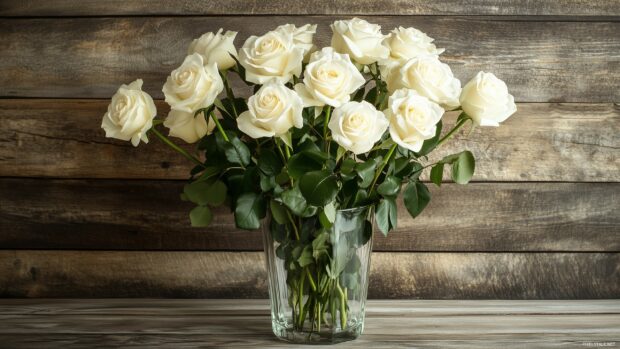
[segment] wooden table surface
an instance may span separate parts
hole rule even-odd
[[[297,347],[277,340],[271,333],[268,305],[267,300],[216,300],[94,299],[0,299],[0,348],[181,348],[204,347]],[[371,300],[368,304],[366,328],[363,336],[355,341],[336,345],[337,348],[371,347],[376,348],[402,347],[437,348],[559,348],[620,347],[620,300],[516,301],[483,300],[479,301],[385,300]]]

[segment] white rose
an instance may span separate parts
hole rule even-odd
[[[433,42],[434,40],[419,30],[411,27],[407,28],[400,27],[393,30],[387,37],[384,42],[384,43],[390,50],[389,60],[393,60],[400,61],[428,55],[440,55],[445,49],[437,49]]]
[[[326,105],[337,107],[350,100],[350,95],[361,87],[365,82],[364,77],[350,60],[348,55],[336,53],[332,48],[327,47],[313,54],[309,63],[305,69],[303,83],[297,84],[295,89],[302,99],[304,103],[304,107],[313,106],[320,107]]]
[[[447,64],[440,62],[437,56],[424,56],[411,59],[399,67],[392,68],[387,77],[388,90],[393,93],[396,89],[405,88],[414,89],[420,94],[439,104],[446,109],[453,109],[459,106],[459,97],[461,90],[461,84],[459,80],[455,78],[450,68]]]
[[[381,139],[388,126],[388,121],[382,112],[376,110],[374,106],[366,101],[360,102],[348,102],[339,107],[334,109],[333,114],[328,126],[332,133],[332,137],[339,145],[355,154],[361,154],[370,151],[376,142]]]
[[[287,134],[290,128],[294,127],[299,128],[303,127],[303,119],[302,115],[303,107],[303,103],[301,99],[295,92],[276,80],[272,80],[263,85],[256,93],[248,99],[248,111],[243,112],[237,119],[238,128],[243,132],[252,138],[269,137],[279,137],[289,144],[290,142]]]
[[[152,126],[152,121],[157,112],[152,97],[141,89],[143,81],[139,79],[127,85],[122,84],[112,98],[108,109],[103,118],[101,126],[105,131],[108,138],[115,138],[126,141],[131,140],[132,146],[138,146],[141,139],[144,143],[148,143],[147,132]]]
[[[202,55],[195,53],[186,57],[182,65],[171,73],[163,87],[163,92],[165,96],[165,101],[175,110],[193,113],[199,109],[208,107],[212,104],[217,96],[223,89],[223,82],[220,76],[215,63],[204,66]]]
[[[308,61],[307,60],[312,52],[313,53],[316,49],[316,47],[313,43],[313,39],[315,32],[316,34],[317,25],[306,24],[305,26],[297,27],[292,24],[284,24],[286,25],[281,25],[276,28],[276,31],[279,31],[293,35],[293,41],[294,45],[303,50],[304,61]]]
[[[233,31],[226,31],[226,33],[222,34],[223,29],[219,29],[215,34],[211,32],[203,34],[200,38],[193,40],[188,49],[188,55],[195,53],[200,54],[203,58],[205,65],[216,63],[219,70],[225,70],[233,67],[236,63],[234,59],[229,55],[237,56],[237,52],[233,43],[237,33]]]
[[[331,45],[337,52],[349,54],[352,59],[360,64],[370,64],[387,58],[389,54],[389,49],[382,44],[385,37],[381,32],[381,27],[375,24],[371,24],[364,20],[358,18],[354,18],[350,20],[343,20],[335,21],[331,26],[333,33],[331,41]]]
[[[239,53],[239,61],[246,71],[246,80],[258,84],[262,84],[274,78],[280,82],[285,83],[291,80],[293,75],[300,76],[304,52],[303,49],[295,45],[292,34],[281,31],[271,31],[260,37],[254,36],[249,37],[244,44]]]
[[[388,108],[384,112],[390,123],[389,132],[393,141],[399,145],[413,151],[418,152],[422,147],[424,140],[432,138],[436,132],[436,125],[440,120],[444,113],[444,109],[426,97],[419,95],[416,91],[408,89],[399,89],[390,96],[388,102]]]
[[[517,109],[514,102],[514,98],[508,91],[506,84],[491,73],[485,73],[481,70],[477,75],[464,86],[460,98],[461,105],[464,112],[472,118],[477,125],[486,126],[498,126],[510,116],[515,113]]]
[[[199,140],[204,136],[211,133],[215,127],[215,124],[211,118],[209,118],[208,124],[203,113],[194,116],[194,113],[184,112],[183,111],[171,110],[165,120],[163,125],[169,129],[169,135],[183,139],[186,143],[193,143]]]

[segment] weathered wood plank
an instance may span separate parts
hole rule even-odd
[[[19,1],[3,0],[0,3],[0,16],[94,16],[117,15],[210,15],[219,14],[230,15],[234,14],[245,15],[327,15],[331,14],[346,15],[500,15],[532,15],[609,16],[620,16],[620,3],[616,0],[600,0],[592,2],[576,0],[526,2],[515,0],[496,0],[474,1],[443,0],[430,3],[422,0],[352,0],[340,1],[318,0],[311,3],[299,0],[286,1],[282,0],[255,1],[250,4],[243,0],[214,1],[200,0],[170,2],[165,0],[109,0],[104,2],[93,0],[56,0],[52,2],[41,0],[23,0]]]
[[[135,149],[129,142],[106,139],[100,127],[101,119],[107,108],[108,100],[16,99],[0,99],[0,122],[3,126],[0,130],[0,176],[34,176],[97,178],[143,178],[186,179],[192,165],[156,139]],[[448,143],[437,152],[439,156],[469,148],[478,159],[474,180],[487,181],[561,181],[620,182],[620,159],[617,155],[620,144],[620,104],[553,104],[527,103],[518,105],[518,112],[499,128],[486,127],[477,129],[468,137],[463,135]],[[164,102],[157,102],[161,115],[166,116],[168,109]],[[445,116],[448,123],[454,122],[455,113]]]
[[[316,41],[321,46],[329,43],[329,25],[336,17],[266,17],[162,17],[38,19],[4,19],[0,25],[0,47],[7,47],[0,54],[0,96],[108,98],[121,84],[142,76],[147,91],[161,99],[161,87],[170,71],[180,64],[190,41],[204,32],[223,27],[240,31],[237,46],[249,35],[262,33],[280,23],[316,23],[320,25]],[[508,21],[474,17],[444,17],[438,16],[414,17],[374,16],[369,19],[382,25],[386,30],[397,25],[417,27],[435,38],[439,47],[447,47],[442,59],[452,65],[457,77],[467,81],[479,70],[492,71],[507,81],[518,102],[612,102],[620,99],[617,82],[620,78],[620,22],[557,22],[512,20]]]
[[[290,348],[291,344],[276,340],[268,330],[269,323],[266,318],[261,331],[252,330],[252,334],[244,335],[161,334],[36,334],[20,335],[16,334],[0,335],[0,340],[7,349],[35,349],[39,348],[48,349],[92,348],[97,346],[150,349],[155,348],[229,348]],[[514,349],[532,348],[543,349],[582,349],[586,347],[608,347],[617,343],[618,334],[612,332],[611,334],[589,333],[536,334],[528,333],[494,335],[490,334],[475,333],[470,336],[446,336],[442,334],[440,338],[434,336],[429,339],[414,339],[418,336],[409,336],[405,338],[393,336],[365,335],[355,341],[338,344],[338,348],[346,349],[351,348],[370,347],[379,349],[396,348],[481,349],[495,349],[499,348]],[[409,331],[407,327],[403,325],[402,331]],[[239,323],[234,323],[230,326],[239,326]]]
[[[177,198],[183,182],[154,181],[46,180],[19,179],[2,179],[0,183],[0,232],[0,247],[7,249],[99,249],[143,250],[263,250],[260,233],[236,229],[231,214],[225,209],[218,210],[214,221],[208,229],[190,228],[187,216],[192,205]],[[620,251],[620,216],[616,213],[620,203],[620,184],[568,183],[478,183],[465,186],[446,184],[440,188],[430,185],[433,199],[424,213],[413,221],[399,202],[399,227],[385,239],[380,233],[376,236],[374,248],[379,251]]]
[[[247,347],[290,347],[284,343],[276,341],[271,332],[267,300],[67,300],[0,300],[1,317],[4,326],[0,331],[0,339],[6,348],[65,348],[98,346],[143,348],[162,347],[215,347],[224,346]],[[616,300],[560,301],[380,301],[370,300],[366,309],[367,316],[364,336],[355,341],[338,345],[344,348],[371,347],[383,348],[406,347],[439,348],[520,348],[524,346],[540,348],[561,348],[583,347],[585,343],[611,343],[618,338],[620,302]]]
[[[50,316],[63,315],[103,315],[178,316],[185,315],[200,316],[237,315],[256,316],[265,315],[268,311],[269,304],[267,299],[203,299],[199,300],[187,299],[141,299],[137,302],[134,298],[82,299],[78,300],[62,298],[57,299],[27,298],[0,298],[0,315],[46,315]],[[371,299],[365,313],[373,317],[398,316],[403,318],[419,316],[437,316],[474,315],[546,315],[608,314],[620,314],[620,300],[473,300],[383,300]]]
[[[9,297],[117,297],[246,298],[267,297],[267,285],[262,252],[147,252],[79,251],[0,251],[0,296]],[[531,299],[618,298],[620,294],[620,254],[616,253],[374,253],[372,261],[369,291],[369,298],[407,298],[452,299],[489,298],[500,299]]]

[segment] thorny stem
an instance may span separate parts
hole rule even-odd
[[[331,114],[331,110],[332,112],[331,106],[326,106],[325,117],[323,128],[324,148],[327,152],[328,148],[328,143],[327,139],[328,125],[330,120]]]

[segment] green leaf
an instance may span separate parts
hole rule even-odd
[[[327,231],[323,231],[317,235],[312,242],[313,257],[317,260],[323,256],[328,254],[328,248],[329,234]]]
[[[430,194],[425,184],[418,181],[410,181],[404,191],[403,195],[403,199],[405,206],[412,218],[417,217],[424,209],[430,201]]]
[[[430,174],[430,178],[432,182],[438,186],[441,186],[443,177],[444,164],[440,162],[441,163],[439,163],[432,167]]]
[[[226,132],[229,139],[228,143],[218,131],[215,135],[217,145],[219,149],[223,150],[224,154],[226,158],[230,163],[239,164],[246,166],[250,164],[251,158],[250,152],[247,146],[236,136],[231,132]]]
[[[309,205],[297,186],[282,193],[279,200],[291,210],[295,215],[303,217],[307,217],[315,215],[318,209],[315,207]]]
[[[208,193],[206,203],[212,206],[218,206],[224,203],[225,199],[226,201],[227,187],[222,181],[218,180],[211,184],[208,189]]]
[[[324,206],[333,201],[337,194],[338,194],[339,186],[336,176],[329,171],[323,170],[321,171],[317,171],[309,172],[300,177],[299,186],[301,193],[309,204],[315,206]]]
[[[319,214],[319,219],[323,227],[328,228],[330,228],[333,224],[335,220],[336,212],[336,210],[333,202],[331,202],[322,209],[320,216]]]
[[[458,158],[452,165],[452,178],[456,183],[461,184],[466,184],[470,181],[473,176],[475,169],[475,160],[473,154],[469,151],[465,151],[460,154]]]
[[[211,166],[204,169],[201,174],[196,181],[205,181],[219,174],[222,169],[219,167],[215,166]]]
[[[302,268],[313,263],[314,261],[312,249],[312,245],[306,245],[303,249],[300,255],[297,260],[297,261]]]
[[[263,198],[261,195],[254,193],[245,193],[238,198],[235,209],[235,222],[238,228],[250,230],[260,228],[260,220],[265,214],[265,203]]]
[[[219,206],[226,200],[227,187],[223,182],[218,180],[212,183],[201,181],[196,181],[184,186],[184,197],[190,201],[199,205],[204,205]]]
[[[390,206],[389,202],[385,199],[378,204],[375,214],[376,223],[380,231],[386,236],[387,236],[390,229],[390,220],[389,216]]]
[[[389,206],[389,214],[390,230],[396,228],[397,224],[397,204],[396,206],[395,198],[386,198],[385,201],[387,201]]]
[[[209,183],[202,181],[196,181],[185,185],[184,188],[183,193],[188,200],[196,204],[200,205],[204,205],[207,203],[209,194],[208,190],[209,188]]]
[[[358,176],[361,180],[360,185],[361,188],[367,188],[371,184],[375,174],[375,170],[377,165],[377,163],[374,159],[370,159],[365,162],[356,164],[356,171]]]
[[[262,149],[260,156],[258,160],[258,167],[265,175],[270,176],[274,176],[278,175],[281,171],[283,166],[282,162],[277,154],[273,150],[269,149]]]
[[[377,192],[380,194],[385,197],[389,197],[397,195],[400,189],[400,184],[401,186],[400,180],[396,177],[392,176],[388,176],[377,188]]]
[[[319,151],[303,151],[292,156],[288,161],[288,168],[289,174],[293,179],[297,179],[306,173],[313,171],[317,171],[323,168],[323,164],[328,157],[328,155]]]
[[[276,181],[274,176],[270,176],[266,175],[261,172],[260,175],[260,182],[259,182],[261,190],[264,192],[267,192],[276,187]]]
[[[273,219],[279,224],[282,225],[287,223],[287,216],[286,209],[285,207],[274,200],[270,200],[270,207]]]
[[[209,225],[213,218],[211,210],[206,206],[198,206],[190,211],[190,221],[192,227],[205,227]]]

